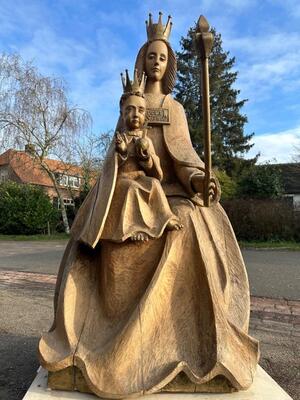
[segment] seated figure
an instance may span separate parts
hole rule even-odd
[[[162,230],[162,235],[147,241],[132,242],[128,229],[128,240],[116,241],[106,234],[111,216],[124,206],[117,203],[119,163],[122,139],[112,140],[100,177],[80,208],[72,227],[71,236],[62,260],[57,280],[54,303],[54,322],[49,332],[44,334],[39,344],[40,363],[49,371],[49,387],[88,391],[105,398],[124,398],[164,391],[199,392],[207,391],[221,392],[246,389],[252,384],[258,360],[258,342],[248,334],[250,303],[248,279],[240,250],[226,214],[219,203],[220,189],[216,178],[211,178],[212,205],[203,208],[203,184],[205,177],[204,164],[193,148],[183,107],[171,97],[176,77],[176,57],[168,41],[171,28],[170,19],[164,26],[160,17],[158,23],[153,23],[151,16],[147,26],[148,39],[139,51],[136,62],[136,68],[142,77],[143,71],[147,76],[145,95],[147,122],[151,128],[147,133],[147,138],[153,145],[152,161],[159,158],[162,175],[160,183],[164,196],[158,195],[158,182],[154,191],[161,201],[166,196],[172,214],[178,217],[184,229]],[[127,185],[128,191],[141,179],[142,185],[139,194],[145,195],[145,184],[148,171],[144,164],[144,174],[137,179],[130,179]],[[142,209],[130,200],[124,213],[135,221]],[[115,131],[122,132],[128,130],[124,118],[120,118]],[[153,174],[149,182],[149,194],[153,189]],[[153,205],[147,196],[145,204],[151,210]],[[121,212],[118,223],[123,226],[125,220]],[[164,226],[169,217],[164,217],[160,227]],[[137,224],[144,231],[143,221]],[[145,151],[142,145],[140,154]]]
[[[124,93],[120,99],[121,115],[125,130],[115,133],[115,146],[118,157],[118,174],[111,207],[107,218],[102,237],[104,239],[121,242],[129,238],[134,241],[142,241],[151,238],[159,238],[165,230],[178,230],[183,228],[178,219],[171,210],[167,198],[159,182],[164,178],[159,159],[155,152],[151,139],[147,137],[147,130],[144,126],[146,111],[146,103],[144,97],[145,75],[143,75],[140,83],[136,71],[132,83],[129,78],[128,72],[126,69],[126,78],[123,78],[123,85]]]

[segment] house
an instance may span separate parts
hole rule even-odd
[[[291,198],[295,210],[300,210],[300,163],[288,163],[284,164],[278,164],[281,171],[283,187],[284,187],[284,196]]]
[[[54,204],[59,205],[57,194],[52,181],[48,174],[30,154],[30,147],[26,146],[24,151],[19,151],[12,149],[10,149],[0,155],[0,182],[11,180],[18,183],[37,185],[43,188]],[[45,159],[46,164],[55,175],[57,184],[66,206],[74,206],[74,199],[80,195],[80,189],[83,183],[82,170],[80,167],[73,165],[64,163],[60,161],[51,159]]]

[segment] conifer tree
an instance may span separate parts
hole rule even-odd
[[[212,152],[213,166],[225,171],[230,176],[234,175],[244,167],[255,163],[257,158],[250,160],[244,160],[243,157],[253,145],[249,143],[253,134],[244,135],[244,127],[248,117],[241,112],[243,106],[247,100],[239,100],[239,91],[233,86],[237,78],[238,72],[232,70],[235,63],[235,58],[229,56],[229,52],[223,51],[221,35],[211,28],[214,37],[214,44],[209,61],[210,83],[211,118]],[[181,51],[177,51],[178,70],[177,83],[175,89],[175,97],[184,107],[186,112],[193,144],[198,154],[203,157],[203,137],[201,91],[201,65],[196,52],[193,39],[194,29],[189,30],[187,37],[181,39]]]

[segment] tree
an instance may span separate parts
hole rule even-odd
[[[81,188],[79,197],[73,198],[75,206],[74,217],[91,188],[93,186],[101,172],[104,160],[112,138],[113,131],[107,131],[97,135],[90,133],[84,136],[81,140],[76,142],[76,157],[78,164],[81,168],[83,181],[84,183]]]
[[[57,221],[57,212],[53,207],[48,196],[47,196],[42,189],[36,186],[19,184],[9,181],[0,184],[0,232],[4,234],[32,234],[39,233],[46,229],[48,223],[52,224]]]
[[[280,167],[276,165],[268,164],[262,165],[255,165],[250,168],[242,173],[239,179],[238,184],[238,193],[240,197],[252,198],[269,199],[274,199],[282,195],[283,191],[283,184],[282,180]]]
[[[227,175],[225,171],[214,169],[214,172],[216,176],[217,177],[221,187],[222,199],[225,200],[231,199],[235,197],[237,193],[237,183],[235,179]]]
[[[92,133],[88,134],[81,140],[76,143],[76,157],[81,168],[84,184],[82,191],[87,193],[90,190],[91,186],[101,172],[104,160],[113,135],[113,131],[107,131],[109,132],[104,132],[99,135],[96,135]]]
[[[51,165],[47,160],[48,157],[53,157],[63,162],[68,168],[73,158],[72,150],[74,146],[75,139],[81,133],[88,129],[90,122],[90,117],[87,112],[71,104],[67,97],[67,91],[62,79],[44,76],[30,63],[24,62],[19,55],[11,55],[1,54],[0,59],[0,134],[2,145],[21,148],[27,145],[34,161],[38,163],[51,179],[61,206],[62,217],[66,233],[69,233],[69,225],[62,195],[57,180],[57,171],[52,170]]]
[[[224,171],[231,176],[242,167],[243,160],[242,158],[249,150],[253,145],[249,143],[254,134],[244,135],[244,126],[247,121],[246,115],[242,114],[241,110],[247,100],[239,100],[240,91],[234,88],[233,86],[237,78],[238,72],[232,70],[235,63],[235,57],[229,57],[229,52],[225,52],[222,47],[222,42],[221,35],[214,30],[216,29],[211,29],[214,36],[214,43],[211,55],[209,60],[210,82],[211,122],[212,144],[212,157],[213,165]],[[178,69],[178,77],[175,89],[176,93],[176,97],[183,105],[186,111],[192,142],[198,154],[203,157],[203,137],[201,89],[201,65],[196,52],[193,41],[194,29],[190,28],[187,37],[181,39],[181,51],[177,51]],[[251,163],[255,163],[257,158],[254,158]]]

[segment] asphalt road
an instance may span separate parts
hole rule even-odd
[[[276,298],[284,298],[292,300],[296,300],[300,299],[300,251],[276,250],[251,250],[242,250],[249,277],[251,295],[258,296]],[[65,241],[31,242],[0,241],[0,270],[11,270],[32,272],[53,274],[57,273],[59,265],[66,243]]]
[[[38,368],[37,349],[38,342],[42,333],[50,328],[53,317],[53,298],[54,286],[33,281],[3,282],[0,286],[0,307],[1,311],[0,336],[0,399],[11,400],[21,400],[34,377]],[[262,316],[262,323],[258,324],[258,317],[253,318],[253,313],[250,322],[250,335],[260,340],[261,354],[260,365],[296,400],[300,400],[299,383],[299,337],[290,334],[291,328],[286,321],[289,316],[283,315],[281,321],[270,320],[270,316]],[[300,252],[276,251],[265,251],[245,250],[244,254],[251,281],[252,293],[261,291],[260,295],[274,297],[273,292],[278,296],[281,292],[288,293],[289,299],[293,293],[299,294],[299,262]],[[6,242],[0,241],[0,270],[23,271],[50,274],[56,274],[66,242]]]

